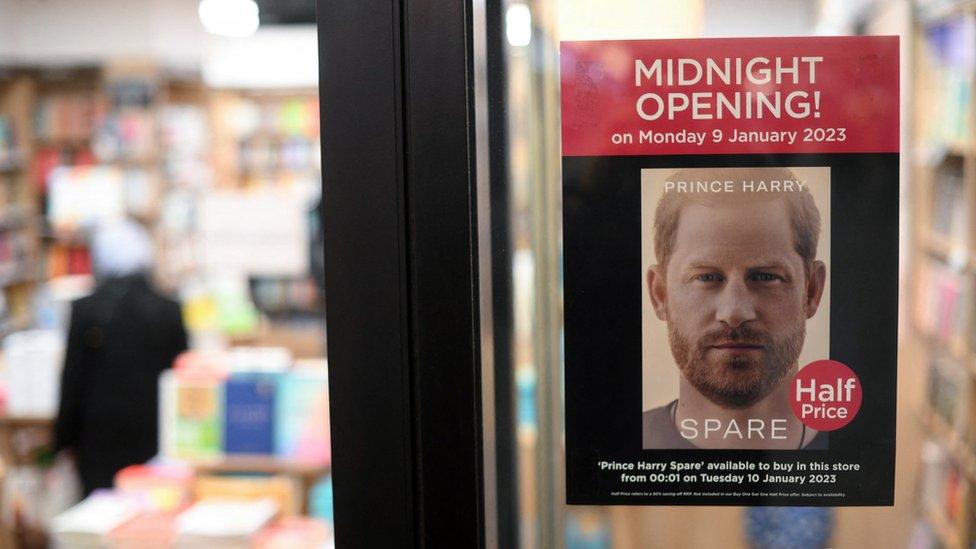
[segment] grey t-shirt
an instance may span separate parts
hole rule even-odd
[[[666,405],[643,412],[643,449],[698,449],[695,445],[681,435],[673,419],[673,409],[677,403],[677,399]],[[805,446],[800,449],[807,450],[818,450],[827,449],[828,433],[821,431]]]

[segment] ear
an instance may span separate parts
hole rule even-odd
[[[815,261],[811,272],[807,282],[806,295],[806,311],[808,319],[813,317],[816,313],[819,307],[825,286],[826,272],[825,264],[821,261]]]
[[[667,298],[665,277],[663,268],[659,265],[653,265],[648,270],[646,280],[651,303],[655,311],[657,317],[661,320],[667,320]]]

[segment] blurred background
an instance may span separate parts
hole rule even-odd
[[[331,497],[322,238],[317,46],[314,0],[92,0],[1,0],[0,7],[0,325],[3,381],[0,385],[0,542],[6,547],[144,546],[149,541],[168,546],[324,547],[331,538]],[[74,472],[89,454],[122,453],[92,439],[84,424],[73,442],[69,414],[60,394],[78,394],[80,417],[139,408],[114,396],[144,382],[158,389],[158,400],[150,397],[157,456],[118,470],[113,480],[76,506],[86,491]],[[157,294],[179,302],[186,342],[171,349],[140,338],[126,365],[118,364],[119,339],[180,329],[138,310],[148,298],[127,296],[114,305],[110,290],[120,286],[101,273],[92,238],[125,219],[143,229],[153,244],[147,280]],[[71,301],[90,295],[92,321],[71,318]],[[161,373],[144,368],[162,354],[173,368]],[[119,324],[142,322],[149,329],[127,333]],[[88,379],[68,372],[72,368],[93,370]],[[107,420],[99,428],[117,428]]]
[[[501,539],[517,539],[520,547],[621,548],[656,547],[976,547],[976,256],[976,148],[973,131],[976,58],[976,3],[969,0],[510,0],[503,2],[506,72],[488,76],[507,85],[510,266],[513,305],[512,356],[515,468],[510,481],[515,503]],[[330,544],[332,519],[320,186],[318,75],[314,0],[0,0],[0,542],[5,547],[145,546],[152,538],[164,546],[321,547]],[[561,283],[558,40],[849,34],[900,35],[902,52],[901,293],[896,505],[892,507],[784,511],[697,507],[570,507],[563,504]],[[71,301],[113,294],[92,253],[93,236],[122,219],[138,224],[152,240],[152,258],[147,280],[156,293],[179,303],[187,349],[163,371],[144,374],[158,390],[156,456],[117,470],[110,485],[85,498],[76,470],[83,457],[56,437],[66,361],[73,348],[96,362],[114,339],[103,316],[71,338]]]

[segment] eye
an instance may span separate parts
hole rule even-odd
[[[756,282],[771,282],[783,280],[783,278],[776,274],[768,272],[757,272],[749,274],[749,280]]]
[[[695,275],[694,280],[699,282],[710,283],[720,282],[722,279],[721,275],[714,273],[703,273],[701,274]]]

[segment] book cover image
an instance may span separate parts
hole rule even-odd
[[[295,369],[279,381],[277,406],[275,412],[275,453],[279,456],[303,463],[325,465],[331,463],[328,378],[326,368],[307,367]]]
[[[277,381],[277,374],[258,373],[234,374],[225,382],[224,393],[223,443],[225,452],[229,454],[272,454],[274,450],[274,416],[276,401],[275,397]]]
[[[898,37],[758,38],[563,42],[561,46],[566,448],[567,500],[569,504],[880,506],[893,505],[897,363],[899,140],[899,48]]]
[[[829,234],[829,167],[642,169],[642,281],[646,286],[642,309],[642,380],[643,400],[642,447],[646,449],[826,449],[829,433],[810,428],[792,413],[790,390],[799,365],[829,358]]]
[[[221,417],[223,413],[222,387],[216,381],[196,380],[178,380],[175,389],[175,423],[174,427],[175,445],[175,456],[187,458],[206,458],[220,454],[222,444]]]

